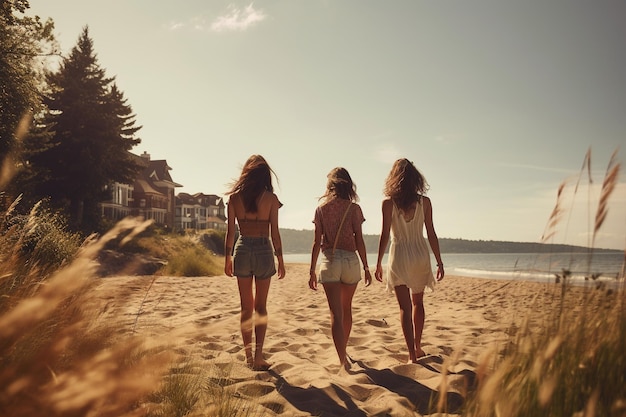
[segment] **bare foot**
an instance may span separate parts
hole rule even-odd
[[[419,359],[428,355],[421,349],[417,350],[416,351],[416,358]]]
[[[256,371],[265,371],[269,370],[272,364],[264,360],[259,360],[261,361],[257,361],[252,365],[252,369]]]

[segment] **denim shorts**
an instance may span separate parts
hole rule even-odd
[[[319,275],[319,283],[341,283],[351,285],[357,284],[361,278],[361,274],[360,263],[358,258],[356,252],[337,249],[332,254],[332,249],[324,250]]]
[[[254,277],[258,279],[270,279],[276,272],[273,248],[268,237],[251,237],[239,236],[234,248],[233,265],[233,272],[236,277]]]

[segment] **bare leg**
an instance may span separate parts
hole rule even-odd
[[[343,313],[343,317],[342,324],[344,335],[345,343],[344,347],[344,351],[346,351],[347,344],[349,340],[350,335],[353,321],[352,316],[352,302],[357,286],[358,285],[349,285],[341,284],[341,302]]]
[[[421,347],[421,342],[422,334],[424,326],[425,318],[425,313],[423,301],[423,297],[424,293],[422,292],[418,294],[412,294],[413,310],[413,315],[414,337],[416,357],[418,358],[426,355]]]
[[[256,292],[254,307],[256,313],[255,322],[255,344],[256,342],[253,368],[259,370],[265,370],[269,368],[270,364],[263,359],[263,351],[264,341],[266,333],[268,320],[267,305],[267,300],[271,279],[263,279],[261,280],[255,280]]]
[[[409,362],[416,362],[417,359],[415,349],[415,345],[412,306],[410,293],[408,287],[403,285],[395,287],[396,297],[398,301],[400,309],[400,319],[405,340],[409,353]]]
[[[343,324],[343,314],[342,299],[341,295],[342,291],[340,283],[323,283],[330,311],[332,335],[341,366],[346,367],[346,339]]]
[[[253,287],[253,279],[250,277],[244,278],[238,277],[237,279],[239,290],[241,306],[241,316],[240,320],[242,337],[246,356],[246,361],[249,366],[253,366],[254,360],[252,353],[252,337],[253,319],[254,299],[252,287]]]

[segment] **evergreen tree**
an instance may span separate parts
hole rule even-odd
[[[18,158],[20,149],[16,149],[17,144],[16,131],[21,120],[35,114],[40,110],[41,98],[41,91],[43,84],[43,71],[42,60],[44,56],[53,54],[56,46],[52,33],[54,25],[50,19],[45,22],[41,21],[39,17],[32,17],[24,16],[25,11],[29,8],[29,0],[14,0],[10,1],[0,0],[0,164],[4,164],[6,156],[11,152]]]
[[[129,151],[141,141],[135,135],[140,128],[135,125],[134,114],[114,82],[114,78],[106,77],[105,72],[99,65],[87,27],[85,27],[68,58],[64,60],[58,71],[50,74],[48,78],[50,93],[45,100],[47,110],[43,122],[51,139],[49,148],[33,156],[33,164],[38,165],[34,170],[45,173],[36,187],[38,193],[45,191],[53,206],[67,210],[72,225],[86,232],[98,230],[98,220],[97,203],[106,199],[104,188],[113,182],[132,183],[140,169]],[[39,140],[46,142],[45,132],[41,133]]]

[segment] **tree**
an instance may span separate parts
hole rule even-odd
[[[37,17],[22,16],[29,7],[29,0],[0,0],[0,164],[9,163],[4,160],[12,151],[19,151],[16,135],[17,128],[21,120],[37,113],[41,108],[41,92],[43,84],[43,68],[40,64],[42,57],[53,54],[57,47],[52,34],[54,23],[49,19],[44,23]]]
[[[104,71],[99,65],[87,27],[85,27],[68,58],[63,61],[58,71],[48,75],[50,92],[44,99],[47,109],[43,121],[46,131],[50,136],[49,148],[33,156],[33,169],[45,173],[35,188],[40,193],[45,192],[53,206],[67,210],[72,225],[87,232],[97,230],[99,221],[96,204],[106,198],[104,191],[106,186],[113,182],[132,183],[139,171],[140,167],[129,151],[141,141],[134,135],[141,127],[135,126],[135,117],[121,92],[114,83],[114,78],[107,78]],[[45,142],[45,132],[38,138]]]

